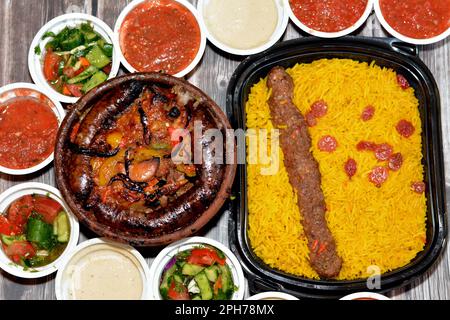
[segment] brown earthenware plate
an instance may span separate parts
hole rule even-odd
[[[142,247],[160,246],[194,234],[206,224],[219,210],[229,196],[236,172],[234,139],[230,151],[222,145],[223,162],[218,161],[216,140],[205,134],[207,129],[219,129],[224,141],[232,135],[231,127],[226,116],[213,100],[195,86],[181,79],[158,73],[135,73],[116,78],[104,83],[81,98],[68,113],[59,129],[55,153],[55,167],[57,184],[65,200],[82,224],[101,236]],[[201,164],[196,160],[194,174],[186,172],[187,164],[181,170],[171,162],[173,153],[165,154],[140,162],[136,160],[143,154],[135,150],[158,148],[154,142],[164,129],[152,132],[156,124],[174,125],[180,123],[177,118],[185,116],[183,127],[193,135],[193,123],[201,124],[200,136],[191,138],[191,147],[197,141],[203,150]],[[134,172],[142,164],[155,164],[156,171],[144,171],[144,175],[137,178]],[[120,144],[114,144],[108,135],[119,130]],[[118,164],[111,169],[101,172],[103,167],[113,162]],[[171,168],[165,176],[161,173],[163,164]],[[181,182],[184,186],[175,192],[171,188]],[[157,112],[165,120],[158,122]],[[134,133],[136,141],[130,140]],[[143,138],[138,138],[141,129]],[[179,107],[173,112],[173,106]]]

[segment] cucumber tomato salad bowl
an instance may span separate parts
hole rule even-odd
[[[153,262],[150,271],[152,278],[151,290],[155,300],[243,300],[245,280],[242,269],[237,259],[229,249],[217,241],[201,237],[192,237],[174,243],[163,249]]]
[[[34,81],[46,90],[49,95],[62,102],[73,103],[80,97],[108,79],[117,76],[120,63],[116,56],[115,49],[112,42],[112,30],[102,21],[95,17],[84,14],[66,14],[50,21],[37,33],[31,45],[28,58],[30,73]]]
[[[50,186],[39,183],[24,183],[15,186],[2,193],[0,197],[0,268],[16,276],[24,278],[36,278],[45,276],[56,271],[63,258],[68,255],[77,244],[79,235],[79,226],[77,220],[66,207],[58,190]]]

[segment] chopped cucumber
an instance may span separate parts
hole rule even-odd
[[[184,283],[183,279],[181,275],[177,273],[176,272],[173,276],[173,279],[177,282],[182,284]]]
[[[108,65],[111,61],[111,60],[103,51],[98,45],[95,45],[86,56],[86,58],[90,63],[92,65],[100,69]]]
[[[213,296],[213,291],[211,287],[210,283],[205,273],[203,271],[199,273],[194,277],[196,283],[200,290],[200,293],[202,300],[212,300]]]
[[[104,72],[100,71],[96,73],[83,85],[82,91],[85,92],[87,92],[96,87],[107,80],[107,76]]]
[[[206,275],[211,282],[216,282],[217,279],[219,274],[219,269],[217,266],[213,265],[213,266],[208,267],[204,270]]]
[[[201,295],[196,295],[191,299],[194,300],[201,300],[203,299],[199,296]]]
[[[70,225],[69,220],[67,214],[63,211],[62,211],[58,213],[58,215],[53,223],[54,227],[53,231],[55,231],[55,225],[57,226],[56,229],[57,233],[56,234],[58,242],[64,243],[69,241],[70,233]]]
[[[197,265],[187,263],[183,266],[182,271],[182,273],[183,275],[194,276],[196,275],[204,269],[204,267]]]
[[[107,43],[102,46],[103,53],[104,52],[110,59],[113,55],[113,45],[112,45],[108,43]]]
[[[94,66],[89,66],[89,67],[77,76],[68,80],[67,83],[71,84],[75,84],[87,79],[94,75],[94,74],[98,72],[98,69]]]

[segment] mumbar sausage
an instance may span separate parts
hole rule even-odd
[[[291,184],[297,193],[297,203],[303,217],[302,222],[308,242],[310,264],[321,278],[333,278],[339,274],[342,264],[341,258],[337,255],[335,241],[327,225],[326,218],[326,207],[321,186],[321,177],[318,164],[310,152],[311,142],[305,119],[293,102],[293,80],[282,67],[275,67],[269,72],[267,85],[272,91],[269,103],[272,122],[280,129],[280,144],[284,154],[284,162]]]

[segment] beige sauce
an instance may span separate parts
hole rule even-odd
[[[121,248],[103,244],[99,244],[86,248],[72,258],[70,265],[66,270],[66,278],[69,283],[70,298],[77,300],[101,300],[130,299],[134,300],[141,299],[143,290],[142,277],[140,270],[139,263],[133,255]]]
[[[274,32],[278,23],[278,11],[274,0],[210,0],[205,2],[206,6],[203,13],[206,25],[210,33],[218,40],[229,47],[237,49],[251,49],[261,46],[269,40]]]

